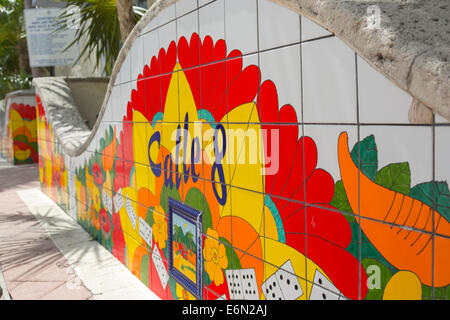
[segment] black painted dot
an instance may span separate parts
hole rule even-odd
[[[272,290],[272,285],[269,285],[269,289]]]
[[[273,286],[276,287],[276,282],[273,282]]]
[[[324,292],[322,295],[322,296],[324,300],[326,300],[326,296]]]
[[[266,293],[269,293],[269,291],[266,287]]]
[[[273,293],[272,292],[272,297],[275,298],[275,294]]]
[[[296,285],[294,286],[295,290],[298,290],[298,285]]]
[[[322,285],[322,279],[320,277],[318,281],[320,285],[321,283]]]
[[[290,285],[290,281],[291,280],[287,279],[287,284]]]
[[[280,275],[280,279],[283,280],[283,275]]]

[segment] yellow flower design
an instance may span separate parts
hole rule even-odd
[[[228,260],[226,254],[225,246],[218,241],[218,232],[208,227],[207,233],[207,237],[205,241],[205,244],[203,253],[205,261],[205,268],[211,280],[218,286],[224,282],[224,278],[222,269],[225,269],[228,265]]]
[[[167,223],[163,214],[159,213],[164,211],[161,207],[156,207],[155,211],[153,211],[153,215],[154,223],[152,228],[154,240],[158,245],[159,249],[164,249],[166,245],[167,235]]]
[[[177,283],[176,284],[176,293],[177,297],[181,300],[196,300],[196,298],[187,290]]]

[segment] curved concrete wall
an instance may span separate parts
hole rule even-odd
[[[14,164],[29,164],[38,162],[38,147],[36,125],[35,94],[33,90],[22,90],[8,93],[5,98],[5,111],[0,113],[1,120],[0,127],[0,154]]]
[[[408,119],[408,111],[414,99],[376,70],[339,38],[306,17],[268,0],[240,1],[235,0],[183,1],[158,1],[136,27],[125,43],[113,72],[100,115],[92,131],[82,124],[72,102],[55,105],[50,97],[53,85],[45,79],[36,79],[41,180],[43,189],[152,290],[164,299],[202,298],[207,299],[417,299],[448,298],[450,233],[448,197],[450,124],[444,119],[427,124],[411,124]],[[170,219],[168,203],[170,197],[202,212],[201,244],[193,251],[192,242],[167,230],[189,230]],[[202,285],[199,293],[192,289],[191,282]],[[60,116],[68,111],[73,117]]]

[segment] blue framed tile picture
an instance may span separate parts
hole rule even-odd
[[[202,212],[196,209],[192,208],[181,202],[175,200],[169,197],[168,202],[168,233],[169,239],[168,244],[169,254],[169,275],[172,277],[182,286],[198,299],[202,299],[202,276],[203,256],[202,229]]]

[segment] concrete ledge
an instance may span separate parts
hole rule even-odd
[[[45,109],[47,119],[51,124],[60,143],[64,151],[68,155],[72,155],[76,153],[92,133],[81,116],[75,103],[69,86],[63,77],[44,77],[33,79],[33,83],[36,89],[36,92],[40,97]]]

